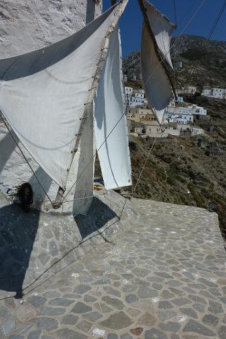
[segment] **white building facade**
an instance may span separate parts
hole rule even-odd
[[[190,106],[184,107],[168,107],[165,112],[164,117],[164,122],[167,123],[187,124],[190,124],[194,122],[194,115],[198,115],[205,116],[207,115],[207,110],[202,107],[194,105]]]
[[[226,99],[226,89],[224,88],[204,88],[201,94],[204,96],[212,98],[221,99]]]
[[[176,89],[176,93],[179,94],[183,94],[181,93],[188,94],[195,94],[197,90],[198,89],[194,86],[186,86],[179,89]]]
[[[133,88],[131,87],[124,87],[125,95],[132,96],[133,92]]]
[[[125,87],[124,91],[125,93],[125,104],[130,107],[140,107],[147,106],[148,104],[148,102],[146,98],[145,97],[145,93],[143,89],[134,89],[131,87]]]

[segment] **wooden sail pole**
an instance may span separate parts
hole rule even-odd
[[[75,144],[71,152],[72,156],[70,162],[67,172],[68,172],[67,176],[66,181],[67,182],[69,174],[79,143],[87,115],[93,113],[91,112],[93,100],[98,86],[101,72],[102,72],[107,55],[110,41],[110,35],[114,30],[117,24],[119,19],[125,8],[129,0],[121,0],[118,6],[118,10],[116,12],[113,20],[109,29],[106,34],[101,51],[100,57],[97,65],[95,73],[93,77],[93,81],[86,101],[84,105],[85,107],[78,134]],[[57,196],[55,203],[55,208],[59,208],[63,203],[70,192],[78,180],[78,177],[76,181],[70,188],[64,196],[65,188],[59,188]],[[117,1],[111,0],[115,2]]]
[[[143,0],[138,0],[139,5],[144,19],[144,23],[146,26],[152,38],[154,45],[156,53],[160,63],[161,63],[169,81],[171,85],[174,96],[176,97],[176,93],[173,82],[172,83],[171,77],[164,60],[158,47],[157,43],[155,39],[154,34],[150,26],[146,8],[145,8]]]

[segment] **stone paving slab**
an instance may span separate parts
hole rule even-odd
[[[130,212],[110,227],[105,229],[100,237],[99,230],[95,235],[102,240],[97,242],[95,237],[90,239],[87,252],[85,243],[81,246],[80,253],[70,265],[65,262],[66,266],[54,275],[48,276],[46,281],[42,281],[20,299],[8,298],[0,301],[0,338],[9,338],[14,339],[31,338],[71,338],[80,339],[90,338],[123,339],[141,338],[150,339],[154,338],[173,339],[226,338],[226,276],[225,253],[219,229],[217,215],[198,208],[168,204],[146,200],[134,199],[128,203]]]

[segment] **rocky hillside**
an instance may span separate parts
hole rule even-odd
[[[226,238],[226,116],[226,101],[206,98],[197,94],[192,97],[184,97],[185,101],[206,107],[211,120],[196,121],[196,125],[204,128],[206,135],[188,138],[181,138],[175,137],[159,140],[150,139],[146,140],[132,137],[130,143],[133,172],[133,181],[135,185],[144,161],[149,154],[149,159],[142,175],[141,180],[134,193],[138,197],[146,198],[179,204],[194,205],[218,212],[222,233]],[[175,79],[177,88],[188,85],[196,85],[201,92],[203,86],[226,87],[226,42],[211,41],[201,37],[185,35],[172,40],[172,58],[175,65],[177,61],[182,61],[184,67],[175,69]],[[124,60],[124,71],[131,80],[135,74],[139,79],[140,69],[140,52],[134,52]],[[129,81],[129,85],[136,85],[135,81]],[[149,153],[154,141],[153,150]]]
[[[139,184],[133,194],[138,197],[180,204],[192,205],[205,208],[211,211],[217,211],[219,217],[222,233],[226,237],[226,133],[226,101],[210,99],[202,97],[191,97],[186,100],[206,107],[211,118],[208,122],[197,122],[201,127],[205,129],[206,135],[187,138],[181,138],[175,137],[159,140],[150,139],[146,140],[132,137],[130,141],[130,145],[132,158],[133,180],[135,185],[145,159],[149,155],[149,159],[143,173]],[[153,141],[155,143],[151,153],[150,149],[153,145]]]
[[[137,79],[141,79],[141,75],[140,60],[140,52],[133,51],[130,55],[123,59],[123,71],[129,80],[132,80],[135,76],[136,78]]]
[[[183,35],[172,40],[172,58],[174,65],[178,61],[182,61],[184,67],[180,68],[175,68],[175,73],[173,77],[176,83],[176,87],[179,88],[188,85],[192,85],[197,86],[200,91],[203,86],[207,86],[226,87],[226,81],[225,77],[226,69],[226,42],[215,41],[204,38],[203,37]],[[129,79],[133,79],[134,74],[139,80],[140,76],[140,52],[134,52],[124,59],[123,65],[125,74],[127,75]]]
[[[132,188],[124,189],[123,192],[127,194],[132,192],[132,196],[140,198],[185,205],[195,206],[205,208],[210,211],[218,213],[222,234],[226,240],[226,132],[226,100],[211,99],[200,96],[194,96],[185,98],[187,102],[193,103],[206,107],[211,119],[204,121],[197,121],[196,124],[202,127],[205,131],[205,135],[195,136],[189,138],[175,137],[161,139],[145,138],[130,136],[130,148],[132,164],[132,168],[133,184]],[[96,175],[101,175],[99,164],[97,161],[96,166]],[[146,164],[143,170],[143,163],[147,163]],[[136,183],[140,177],[138,185]],[[141,169],[142,173],[140,178]]]
[[[213,41],[201,37],[193,36],[181,36],[172,41],[172,54],[174,63],[177,61],[182,61],[184,67],[175,69],[176,88],[186,85],[192,85],[197,86],[200,91],[202,90],[203,86],[218,87],[226,87],[226,81],[225,77],[226,69],[226,42]]]
[[[212,52],[214,48],[216,53],[226,53],[226,41],[221,41],[209,40],[203,37],[191,35],[182,35],[172,39],[172,54],[176,55],[180,55],[192,49],[197,49],[200,51],[205,51],[208,53]]]

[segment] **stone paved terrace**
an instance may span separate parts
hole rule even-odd
[[[30,260],[23,278],[27,285],[22,284],[23,299],[13,298],[13,288],[8,288],[4,283],[4,278],[10,279],[6,272],[7,264],[12,264],[12,250],[19,246],[19,240],[13,241],[12,232],[17,232],[12,220],[16,220],[18,228],[22,226],[20,222],[23,217],[23,226],[29,234],[28,221],[33,232],[32,223],[37,217],[35,213],[23,214],[14,206],[9,206],[1,197],[0,220],[1,227],[8,219],[9,227],[1,230],[0,242],[8,240],[12,246],[8,248],[11,256],[9,263],[6,254],[0,258],[5,263],[1,269],[0,338],[23,339],[48,338],[77,339],[94,338],[121,339],[144,338],[175,339],[226,338],[226,277],[225,254],[216,214],[198,208],[168,204],[146,200],[133,199],[126,204],[120,221],[115,215],[123,205],[123,200],[116,195],[108,196],[108,206],[115,211],[108,219],[98,224],[102,214],[101,206],[95,206],[96,211],[77,221],[78,227],[73,225],[75,236],[74,242],[80,238],[80,245],[74,249],[74,255],[70,256],[70,261],[66,261],[66,253],[63,261],[63,265],[46,269],[44,258],[42,268],[38,267],[37,261],[44,246],[49,246],[48,237],[55,245],[55,251],[46,249],[45,256],[51,257],[63,254],[60,244],[65,239],[51,237],[46,230],[50,227],[50,232],[60,231],[57,227],[66,228],[73,221],[67,216],[39,215],[38,228],[33,244],[30,248]],[[96,232],[92,233],[92,221],[100,208],[100,212],[95,224]],[[81,235],[85,237],[86,242],[81,243]],[[35,275],[34,264],[40,275]],[[13,219],[9,219],[9,213],[15,215]],[[87,224],[91,229],[88,233]],[[45,233],[40,232],[44,227]],[[34,251],[36,259],[32,257]],[[39,271],[45,268],[45,272]]]

